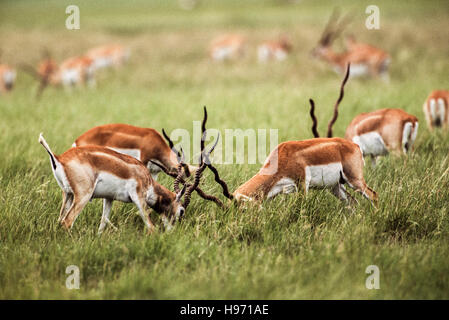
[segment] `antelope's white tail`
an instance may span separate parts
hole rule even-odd
[[[44,138],[42,133],[40,133],[38,142],[45,148],[49,155],[53,170],[56,170],[56,166],[58,162],[55,156],[51,150],[49,146]]]
[[[406,122],[403,127],[403,131],[402,144],[404,155],[412,149],[417,136],[418,130],[418,122],[413,123],[411,122]]]

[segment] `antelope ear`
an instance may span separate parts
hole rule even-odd
[[[186,191],[187,185],[188,184],[185,184],[182,189],[183,190],[179,191],[176,195],[176,199],[175,200],[176,202],[180,202],[182,197]]]

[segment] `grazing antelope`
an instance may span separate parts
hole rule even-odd
[[[374,165],[379,156],[387,155],[390,152],[397,155],[405,154],[411,150],[415,141],[418,131],[418,120],[415,116],[411,115],[400,109],[382,109],[367,113],[363,113],[355,117],[346,129],[345,138],[359,145],[362,151],[364,156],[371,156]]]
[[[240,35],[236,34],[227,34],[219,37],[213,40],[210,47],[210,54],[213,60],[217,61],[221,61],[239,58],[243,56],[245,49],[246,42],[246,38]]]
[[[175,172],[178,165],[177,152],[173,147],[173,143],[163,129],[163,133],[169,144],[168,146],[161,134],[154,129],[150,128],[143,128],[125,124],[108,124],[95,127],[87,131],[77,138],[72,146],[75,147],[93,144],[109,148],[113,150],[133,157],[141,161],[147,167],[151,174],[153,179],[156,180],[158,173],[163,169],[153,163],[157,163],[164,167],[169,171]],[[198,167],[190,166],[185,166],[186,176],[190,176],[190,171],[196,171]]]
[[[204,162],[200,161],[200,166],[195,175],[194,184],[185,184],[183,188],[179,191],[179,184],[180,174],[175,182],[175,193],[170,191],[152,179],[147,169],[141,162],[130,156],[119,153],[104,147],[91,145],[71,148],[59,156],[54,155],[41,133],[39,141],[49,154],[53,173],[63,193],[63,203],[60,211],[59,222],[67,229],[71,229],[76,219],[89,200],[96,198],[103,198],[103,213],[99,230],[100,234],[105,227],[106,223],[110,224],[109,217],[113,201],[132,202],[137,206],[141,217],[149,231],[153,231],[154,226],[150,218],[146,213],[147,205],[162,215],[162,219],[167,228],[171,228],[172,224],[181,218],[190,202],[191,193],[198,187],[202,173],[205,168]],[[205,155],[203,150],[201,159],[208,157],[215,147],[219,139]],[[180,200],[185,193],[184,202]]]
[[[428,127],[432,130],[436,127],[442,127],[447,129],[449,124],[449,90],[435,90],[430,93],[425,102],[423,106],[423,109]]]
[[[335,196],[341,200],[348,201],[351,197],[344,188],[344,183],[372,201],[377,202],[377,194],[367,186],[363,176],[363,168],[364,164],[361,150],[356,144],[341,138],[315,138],[302,141],[290,141],[282,143],[270,153],[264,165],[256,175],[235,190],[233,196],[237,201],[244,200],[259,200],[263,198],[270,199],[281,193],[291,193],[298,190],[297,184],[301,184],[306,195],[310,188],[329,188]]]
[[[13,88],[16,77],[16,71],[11,67],[5,64],[0,64],[0,94],[3,94],[9,91]]]
[[[209,161],[207,165],[215,175],[215,181],[221,185],[225,197],[239,201],[270,199],[281,193],[291,193],[297,191],[300,183],[306,195],[310,188],[330,188],[335,196],[342,200],[348,200],[353,198],[345,191],[344,184],[348,185],[367,198],[375,202],[377,201],[377,194],[367,186],[363,176],[363,169],[364,163],[360,148],[353,142],[340,138],[316,138],[302,141],[290,141],[279,144],[269,155],[260,171],[249,180],[235,190],[233,194],[230,194],[227,184],[220,178],[217,170]],[[202,126],[205,128],[205,121]]]
[[[93,64],[93,60],[85,56],[75,57],[64,60],[58,67],[56,62],[47,54],[45,58],[38,64],[37,70],[23,63],[22,68],[36,78],[40,83],[37,93],[37,98],[41,95],[44,89],[49,85],[57,86],[61,85],[68,88],[82,84],[86,84],[90,86],[95,86],[95,81]]]
[[[348,18],[344,19],[337,25],[338,13],[334,11],[325,28],[317,46],[312,51],[312,56],[319,58],[329,63],[337,73],[343,73],[347,64],[351,62],[351,77],[364,76],[379,77],[385,81],[389,81],[389,77],[388,70],[391,60],[390,56],[384,51],[380,49],[370,45],[356,42],[354,37],[347,37],[346,41],[347,49],[345,52],[337,53],[331,48],[334,41],[340,34],[348,22]]]
[[[258,46],[258,58],[259,62],[265,62],[269,60],[276,60],[281,61],[286,59],[288,55],[292,48],[290,41],[284,37],[278,40],[268,41],[264,42]]]
[[[102,69],[113,66],[114,67],[119,67],[125,63],[129,60],[130,52],[129,48],[126,48],[120,45],[104,45],[106,46],[97,47],[92,49],[87,52],[86,56],[93,60],[93,66],[94,70]]]

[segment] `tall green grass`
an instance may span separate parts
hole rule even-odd
[[[359,39],[382,47],[392,55],[391,84],[386,84],[376,80],[350,79],[335,128],[335,135],[343,137],[346,126],[356,114],[386,107],[402,108],[420,118],[420,128],[414,153],[404,158],[386,157],[375,168],[365,167],[366,182],[379,193],[380,201],[377,210],[359,196],[359,206],[348,208],[326,191],[314,190],[306,196],[299,194],[280,196],[258,208],[238,208],[232,204],[224,211],[194,195],[183,222],[170,232],[157,232],[148,236],[134,206],[115,202],[111,217],[118,230],[107,229],[101,237],[96,234],[101,215],[101,201],[96,200],[86,206],[69,234],[57,224],[61,193],[53,177],[47,155],[36,140],[41,131],[57,155],[69,148],[77,136],[95,125],[117,122],[169,130],[184,128],[192,132],[192,121],[202,119],[202,105],[207,105],[209,113],[208,128],[272,128],[279,129],[279,141],[312,138],[307,98],[315,97],[320,132],[324,132],[341,79],[323,63],[310,59],[308,53],[315,44],[335,2],[304,1],[288,5],[281,1],[249,2],[240,7],[235,2],[207,1],[194,10],[187,12],[178,9],[175,3],[134,1],[132,5],[94,5],[80,0],[81,30],[69,31],[64,28],[64,1],[5,1],[0,6],[1,18],[2,61],[17,65],[23,62],[37,63],[41,49],[47,47],[58,60],[82,53],[91,46],[111,42],[123,43],[133,48],[130,64],[120,70],[101,72],[95,89],[81,88],[68,92],[50,87],[39,101],[34,100],[36,85],[32,78],[19,71],[17,86],[9,96],[0,96],[0,298],[63,299],[73,298],[218,299],[286,299],[355,298],[372,299],[449,298],[449,140],[447,132],[428,132],[421,107],[430,89],[447,87],[449,45],[445,35],[449,27],[448,6],[445,1],[377,1],[381,11],[381,30],[368,31],[364,27],[366,1],[338,1],[337,5],[354,12],[354,21],[349,28]],[[207,57],[207,45],[213,37],[225,31],[239,32],[250,37],[250,52],[243,60],[225,64],[213,64]],[[282,33],[289,34],[294,44],[294,52],[286,62],[261,65],[256,62],[254,48],[257,42]],[[221,174],[233,190],[257,172],[259,165],[218,165]],[[80,290],[67,290],[65,268],[76,264],[81,270]],[[367,265],[377,265],[380,269],[380,290],[366,290]],[[207,191],[219,195],[220,189],[208,172],[201,185]],[[160,182],[171,188],[171,178],[160,176]]]

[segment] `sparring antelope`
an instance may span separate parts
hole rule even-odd
[[[12,90],[16,77],[16,71],[11,67],[6,64],[0,64],[0,95]]]
[[[137,127],[126,124],[108,124],[95,127],[87,131],[77,138],[72,146],[76,147],[88,145],[97,145],[109,148],[117,152],[129,155],[141,161],[147,168],[152,176],[153,180],[157,180],[158,174],[162,171],[175,178],[182,172],[182,177],[181,182],[184,182],[183,178],[188,177],[198,169],[198,167],[190,165],[184,162],[184,158],[180,156],[181,152],[174,147],[174,144],[163,128],[162,130],[163,138],[161,134],[154,129]],[[219,206],[223,207],[223,204],[218,199],[213,199],[199,188],[194,189],[203,199],[215,201]],[[204,106],[204,116],[207,120],[207,112]],[[168,144],[164,141],[164,137],[167,140]],[[182,168],[178,167],[181,163]]]
[[[430,93],[425,102],[423,106],[423,109],[428,127],[432,130],[436,127],[442,127],[447,129],[449,125],[449,90],[435,90]]]
[[[418,118],[400,109],[390,109],[386,108],[367,113],[363,113],[355,117],[346,129],[345,138],[359,145],[362,151],[364,156],[371,156],[373,165],[375,164],[379,156],[387,155],[390,152],[396,155],[405,154],[412,150],[418,131]]]
[[[245,49],[246,42],[246,38],[240,35],[236,34],[226,34],[218,37],[212,41],[210,48],[210,54],[213,60],[221,61],[239,58],[243,56]]]
[[[209,161],[207,165],[215,175],[215,181],[221,185],[225,197],[239,201],[258,201],[265,198],[270,199],[281,193],[291,193],[298,190],[298,185],[302,186],[303,191],[307,194],[309,188],[330,188],[335,196],[344,201],[353,199],[343,186],[346,184],[373,202],[377,202],[377,195],[372,189],[368,187],[364,179],[363,172],[364,162],[360,148],[353,142],[340,138],[316,138],[302,141],[290,141],[279,144],[269,155],[260,171],[249,180],[239,187],[231,194],[226,183],[220,177],[218,171]],[[205,124],[203,120],[203,134],[205,131]]]
[[[257,50],[258,54],[258,58],[259,62],[265,62],[269,60],[276,60],[281,61],[286,59],[288,55],[292,48],[290,41],[287,38],[283,37],[278,40],[266,41],[259,45]]]
[[[93,66],[94,70],[102,69],[109,67],[119,67],[125,63],[129,60],[130,52],[129,48],[126,48],[120,45],[106,45],[90,49],[85,55],[93,61]]]
[[[61,85],[67,88],[83,84],[91,86],[95,86],[95,81],[93,64],[93,60],[86,56],[74,57],[65,60],[58,66],[56,62],[47,54],[45,57],[37,66],[37,70],[25,64],[22,65],[22,68],[36,78],[40,83],[37,92],[38,97],[42,94],[43,90],[49,85],[57,86]]]
[[[341,33],[348,22],[348,17],[345,18],[338,24],[338,12],[334,11],[327,24],[317,45],[312,51],[312,56],[323,60],[330,64],[337,73],[343,73],[348,63],[351,63],[351,76],[355,77],[360,76],[380,77],[383,81],[389,81],[389,77],[388,70],[391,60],[390,56],[384,51],[371,45],[357,42],[353,36],[346,37],[346,51],[337,54],[332,47],[333,42]]]
[[[174,144],[166,133],[164,129],[162,131],[169,144],[167,144],[161,134],[154,129],[138,127],[126,124],[108,124],[95,127],[87,131],[77,138],[72,146],[75,147],[93,144],[109,148],[116,151],[133,157],[141,161],[147,167],[151,174],[153,179],[156,180],[159,172],[162,171],[161,166],[170,171],[175,172],[178,165],[178,161],[177,157],[178,151],[174,148]],[[186,165],[184,169],[187,177],[190,175],[190,171],[194,171],[198,168]],[[157,166],[155,162],[161,165]]]
[[[103,212],[99,229],[100,234],[109,222],[109,217],[113,201],[132,202],[138,207],[139,213],[149,232],[154,231],[154,226],[146,210],[148,205],[162,216],[166,228],[170,229],[173,223],[181,218],[189,204],[192,192],[198,187],[202,173],[206,167],[202,157],[208,157],[215,147],[218,140],[208,153],[204,153],[203,149],[199,168],[195,174],[194,184],[184,184],[183,188],[179,191],[180,174],[175,181],[175,192],[170,191],[152,179],[146,167],[139,161],[132,157],[104,147],[92,145],[71,148],[59,156],[54,154],[41,134],[38,139],[49,155],[53,173],[57,182],[63,193],[63,201],[60,212],[59,221],[69,231],[73,226],[74,222],[87,203],[94,198],[103,198]],[[180,201],[184,194],[184,202]]]

